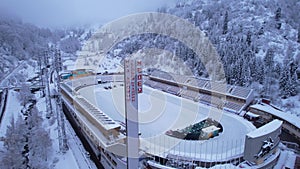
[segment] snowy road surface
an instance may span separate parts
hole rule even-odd
[[[19,81],[17,80],[20,80],[14,77],[17,74],[22,73],[20,74],[25,75],[27,71],[28,72],[32,72],[34,75],[33,67],[28,65],[27,62],[23,61],[17,66],[1,79],[0,84],[1,87],[9,87],[10,83],[9,81],[12,79],[14,79],[16,82],[15,84],[15,85],[21,83],[16,81]],[[25,69],[26,71],[26,72],[24,71]],[[21,72],[22,71],[24,72]]]
[[[18,97],[19,93],[12,90],[9,90],[8,93],[6,107],[0,127],[0,137],[4,137],[6,133],[6,128],[9,124],[10,126],[11,119],[13,118],[16,120],[20,114],[22,108],[18,101]],[[1,145],[0,148],[1,150]]]

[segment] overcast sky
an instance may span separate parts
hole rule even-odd
[[[4,11],[7,13],[13,14],[18,16],[25,22],[29,22],[39,26],[46,27],[51,27],[72,26],[78,24],[94,23],[103,24],[117,18],[131,14],[141,12],[156,11],[156,9],[160,7],[174,4],[177,0],[0,0],[0,11]]]

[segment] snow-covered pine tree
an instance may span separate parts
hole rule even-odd
[[[275,79],[279,79],[280,77],[280,75],[282,71],[282,64],[278,62],[275,64],[273,75],[273,76]]]
[[[289,75],[289,71],[287,66],[284,66],[283,68],[283,72],[282,70],[280,78],[279,80],[280,94],[282,98],[286,98],[290,96],[290,92],[288,91],[290,91],[289,87],[290,89]]]
[[[50,138],[49,131],[43,128],[43,120],[40,113],[38,111],[36,107],[34,106],[31,110],[30,116],[28,118],[28,130],[29,138],[28,136],[29,155],[29,165],[33,168],[47,168],[47,163],[45,163],[45,162],[50,153],[52,143]]]
[[[21,93],[17,96],[19,96],[18,98],[22,106],[25,106],[28,102],[33,97],[31,93],[29,85],[25,83],[21,83],[20,91],[18,92]]]
[[[275,27],[278,29],[282,28],[281,27],[281,20],[280,22],[281,16],[281,9],[282,8],[278,7],[275,13]]]
[[[264,58],[264,64],[266,68],[265,71],[265,73],[271,72],[273,71],[274,61],[274,54],[273,50],[269,48],[266,53],[266,54]]]
[[[6,132],[4,140],[4,148],[5,146],[4,154],[1,161],[2,161],[0,165],[2,169],[3,168],[27,168],[26,164],[24,163],[25,159],[23,157],[23,153],[26,140],[25,134],[26,132],[25,124],[22,118],[19,116],[16,122],[13,117],[11,120],[9,126],[7,126]]]
[[[286,59],[284,62],[283,70],[280,77],[279,83],[281,96],[284,98],[297,95],[297,89],[298,85],[297,80],[297,76],[296,71],[298,67],[298,63],[294,60],[294,58],[288,55],[287,54]]]
[[[250,31],[249,32],[248,30],[247,35],[246,41],[248,46],[250,46],[252,41],[252,39],[251,41],[252,35]]]
[[[265,70],[264,64],[261,58],[259,57],[257,57],[256,60],[256,69],[254,71],[256,76],[255,81],[260,82],[258,83],[263,84],[265,76],[264,75],[264,70],[265,72],[264,68]]]
[[[223,25],[223,34],[227,34],[228,30],[228,21],[229,23],[228,15],[228,11],[225,12],[225,13]]]
[[[300,43],[300,26],[298,26],[298,31],[297,38],[297,42]]]

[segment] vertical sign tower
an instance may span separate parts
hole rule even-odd
[[[125,93],[125,113],[127,140],[126,138],[127,144],[127,168],[129,169],[133,169],[138,168],[139,158],[139,138],[138,115],[138,93],[142,93],[142,65],[141,61],[136,61],[135,59],[125,58],[124,61],[124,71]]]

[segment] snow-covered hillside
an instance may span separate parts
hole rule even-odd
[[[270,98],[274,103],[284,107],[288,107],[287,101],[282,102],[280,98],[286,98],[294,95],[293,103],[299,98],[300,86],[299,78],[300,52],[300,15],[299,11],[300,7],[300,2],[296,0],[254,1],[243,0],[239,1],[231,0],[225,0],[221,1],[215,0],[211,1],[207,0],[191,0],[189,1],[180,1],[174,8],[166,9],[167,12],[187,19],[204,31],[215,46],[223,62],[226,76],[228,83],[233,84],[253,87],[256,91],[258,96]]]
[[[296,96],[299,92],[299,85],[300,35],[300,22],[299,17],[300,2],[295,0],[284,1],[280,0],[271,1],[267,0],[261,1],[252,1],[244,0],[240,1],[230,0],[192,0],[188,1],[181,1],[173,7],[169,8],[161,8],[158,11],[172,14],[188,20],[195,25],[207,35],[217,50],[223,63],[224,69],[226,75],[227,83],[237,85],[250,87],[255,89],[257,96],[269,98],[280,105],[280,98],[286,98],[292,96]],[[117,55],[112,51],[108,57],[125,57],[142,49],[144,51],[150,48],[156,48],[169,51],[180,57],[180,58],[192,71],[195,76],[208,76],[204,66],[196,56],[194,52],[185,45],[175,39],[161,35],[153,34],[144,34],[130,37],[115,45],[114,49],[119,51]],[[153,67],[158,67],[158,64],[174,68],[171,72],[176,72],[177,65],[173,65],[169,62],[158,63],[163,59],[159,59],[150,55],[147,62],[152,59]]]

